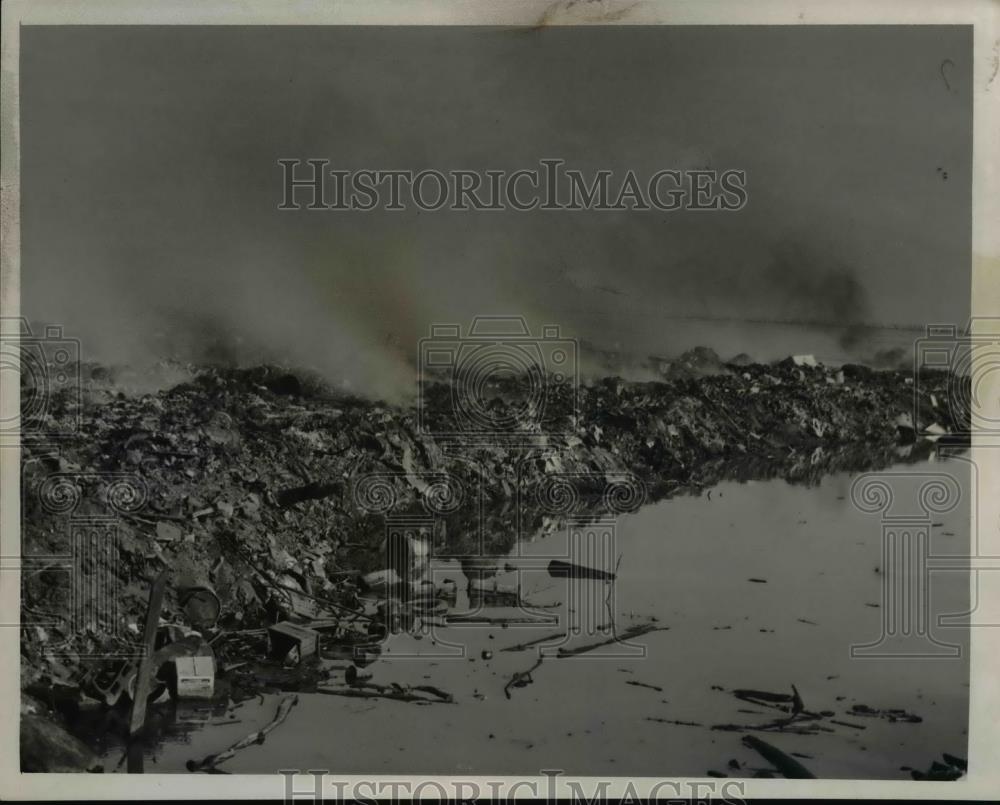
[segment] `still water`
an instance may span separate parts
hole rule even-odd
[[[243,750],[220,767],[231,773],[272,773],[280,769],[326,769],[339,774],[539,774],[542,768],[580,775],[702,776],[711,769],[739,778],[769,764],[740,742],[750,730],[724,731],[711,726],[763,724],[783,715],[732,696],[733,688],[789,693],[794,683],[807,711],[827,711],[826,730],[813,734],[753,732],[790,754],[820,778],[909,778],[908,766],[924,770],[944,751],[965,758],[969,699],[968,628],[936,628],[937,639],[961,647],[958,659],[852,659],[850,646],[875,642],[883,631],[883,530],[879,514],[862,512],[851,501],[851,475],[830,475],[815,487],[793,486],[781,480],[722,484],[699,496],[678,496],[621,517],[613,525],[615,558],[621,556],[613,602],[618,631],[653,618],[661,629],[634,639],[631,649],[569,657],[546,656],[527,685],[504,690],[514,673],[529,670],[540,658],[537,645],[517,652],[502,649],[562,632],[570,625],[601,620],[610,585],[553,578],[542,568],[520,571],[522,593],[539,617],[559,618],[558,625],[444,625],[417,639],[407,634],[391,636],[372,670],[372,682],[433,685],[452,694],[456,702],[425,705],[381,699],[354,699],[303,693],[286,721],[263,744]],[[146,772],[184,771],[186,762],[220,751],[271,720],[283,694],[248,700],[227,713],[178,711],[192,723],[148,752]],[[953,511],[928,518],[933,554],[962,554],[969,549],[970,520],[967,496]],[[969,606],[968,572],[933,573],[930,602],[934,613],[963,613]],[[568,556],[568,532],[561,529],[523,545],[513,562],[545,568],[545,556]],[[969,492],[969,467],[961,458],[906,466],[905,473],[947,473]],[[856,715],[853,706],[902,710],[920,717],[917,723]],[[605,635],[583,634],[563,647],[595,642]],[[115,766],[122,749],[107,750],[107,768]],[[465,582],[457,568],[436,571]],[[510,607],[483,614],[511,614]]]

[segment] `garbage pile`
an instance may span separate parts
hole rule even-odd
[[[83,400],[56,395],[49,402],[45,434],[26,434],[22,455],[22,687],[43,701],[128,691],[130,669],[103,662],[139,644],[152,579],[167,568],[174,579],[164,599],[161,625],[176,627],[167,643],[188,640],[190,650],[171,684],[206,689],[210,655],[212,672],[268,650],[268,629],[282,623],[321,623],[326,645],[367,645],[382,626],[359,600],[362,576],[385,568],[386,516],[432,512],[445,520],[452,555],[477,554],[482,533],[489,552],[501,555],[522,534],[553,527],[564,513],[553,479],[574,479],[573,505],[598,514],[611,504],[627,508],[672,494],[699,492],[722,479],[780,477],[809,484],[827,472],[877,467],[927,454],[940,437],[969,430],[949,408],[951,375],[939,371],[918,377],[850,365],[835,369],[794,358],[768,365],[740,362],[709,367],[713,357],[701,350],[695,371],[676,370],[662,382],[632,383],[613,377],[575,389],[566,384],[548,384],[539,402],[524,407],[521,378],[498,379],[478,402],[518,438],[453,440],[469,426],[449,384],[434,380],[421,389],[422,408],[393,406],[332,392],[313,377],[273,367],[191,370],[190,379],[159,393],[128,396],[116,389],[112,373],[90,366]],[[309,641],[293,641],[295,651],[312,653]],[[101,542],[102,528],[114,530],[114,540]],[[479,494],[486,502],[482,509],[468,503]],[[77,574],[71,596],[66,570]],[[364,484],[378,478],[375,498]],[[100,606],[111,590],[115,606]]]

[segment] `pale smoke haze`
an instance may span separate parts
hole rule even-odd
[[[764,360],[800,350],[799,335],[776,336],[755,325],[685,327],[683,318],[824,321],[831,355],[867,359],[881,347],[860,324],[964,323],[969,311],[970,32],[965,28],[549,29],[541,32],[453,29],[95,28],[26,28],[22,41],[23,310],[35,320],[58,322],[83,341],[85,357],[135,365],[165,357],[238,363],[274,361],[311,367],[361,393],[400,399],[411,392],[418,341],[435,321],[466,324],[478,314],[523,314],[533,327],[558,323],[567,335],[632,356],[676,354],[694,337],[723,355],[744,350]],[[740,212],[280,212],[281,158],[323,157],[342,168],[516,170],[553,156],[584,172],[706,168],[746,170],[749,204]],[[955,65],[943,83],[939,66],[947,58]]]

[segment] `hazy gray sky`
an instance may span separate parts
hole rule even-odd
[[[215,329],[236,329],[247,347],[270,345],[364,384],[401,373],[431,321],[467,321],[477,313],[525,313],[535,324],[559,323],[572,335],[642,353],[672,351],[664,316],[679,315],[914,323],[965,320],[970,295],[971,28],[970,27],[637,27],[522,30],[441,28],[87,27],[24,28],[21,43],[23,308],[29,315],[63,323],[85,338],[84,353],[132,360]],[[281,175],[276,159],[322,157],[343,168],[531,169],[542,157],[562,157],[569,167],[649,174],[661,168],[745,168],[750,202],[740,213],[670,212],[280,212]]]

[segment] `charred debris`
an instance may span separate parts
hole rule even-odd
[[[88,366],[81,398],[65,395],[50,399],[43,434],[23,436],[22,471],[22,663],[23,767],[92,768],[95,758],[59,724],[71,724],[87,706],[129,711],[118,727],[142,731],[133,697],[242,701],[268,689],[450,703],[446,691],[378,687],[365,680],[364,666],[379,657],[381,641],[401,623],[386,602],[393,597],[385,552],[386,514],[358,491],[361,480],[382,478],[378,501],[390,500],[393,513],[437,511],[445,522],[451,555],[473,554],[481,532],[491,555],[503,556],[519,533],[555,528],[560,515],[525,491],[560,475],[583,479],[576,505],[599,515],[608,504],[607,480],[625,474],[640,481],[641,494],[626,501],[627,507],[677,494],[700,494],[721,480],[773,478],[810,485],[829,472],[873,468],[926,456],[944,442],[959,443],[968,426],[948,404],[961,380],[941,371],[912,375],[857,366],[825,367],[806,357],[770,364],[722,363],[708,350],[695,350],[664,368],[664,381],[639,383],[610,378],[573,388],[565,384],[545,388],[544,413],[525,403],[524,381],[509,378],[489,390],[486,413],[531,439],[448,441],[441,436],[467,427],[454,405],[454,386],[436,381],[421,389],[422,411],[336,394],[308,375],[265,366],[252,369],[191,368],[188,381],[154,394],[124,394],[107,368]],[[462,506],[457,490],[478,489],[486,500],[485,516]],[[86,521],[114,531],[100,550],[75,551],[72,544],[103,539]],[[75,593],[68,591],[66,568],[61,556],[79,556]],[[436,590],[414,605],[435,613],[447,591]],[[168,578],[160,602],[150,592],[164,573]],[[319,667],[316,658],[334,660],[333,670]],[[450,479],[450,491],[435,482],[443,475]],[[111,590],[115,606],[100,606]]]

